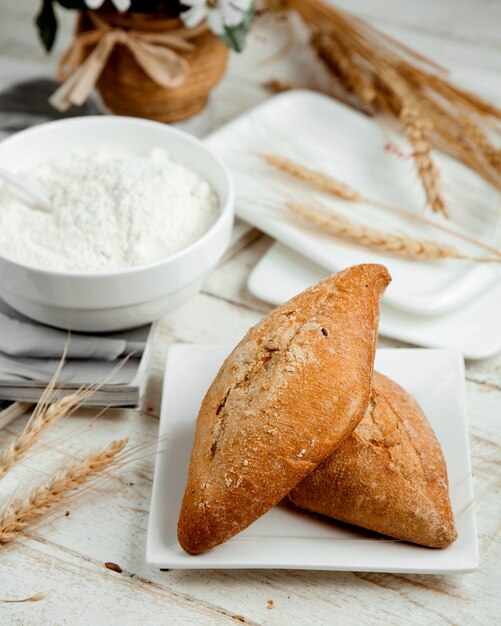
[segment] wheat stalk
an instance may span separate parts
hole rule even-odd
[[[287,206],[292,213],[306,222],[329,233],[351,242],[382,252],[396,255],[404,258],[416,260],[437,260],[446,258],[482,262],[501,262],[501,257],[471,257],[460,252],[454,247],[431,241],[418,240],[411,237],[382,232],[376,229],[357,224],[343,217],[316,206],[312,207],[288,201]]]
[[[451,156],[463,162],[471,169],[475,171],[495,187],[501,190],[501,178],[492,166],[483,158],[479,158],[479,150],[472,150],[470,144],[465,139],[464,133],[456,118],[451,116],[443,107],[433,100],[425,100],[423,99],[420,104],[426,117],[430,120],[433,127],[433,138],[435,145]]]
[[[440,173],[432,159],[432,146],[441,148],[476,171],[497,188],[501,188],[500,171],[501,151],[487,144],[478,132],[481,128],[477,126],[466,132],[470,141],[466,142],[461,132],[457,132],[457,114],[467,111],[475,117],[480,117],[499,131],[500,108],[449,82],[436,72],[442,68],[357,18],[321,0],[288,0],[289,8],[295,9],[312,31],[312,46],[331,72],[339,78],[346,92],[358,95],[354,102],[347,102],[353,106],[362,98],[363,90],[349,78],[362,75],[372,88],[369,99],[371,108],[389,113],[401,121],[408,139],[413,146],[415,165],[424,188],[428,204],[437,212],[445,214],[447,210],[440,186]],[[425,109],[443,102],[447,105],[438,125],[431,131],[425,127],[430,117],[424,113]],[[329,33],[321,38],[314,34],[319,30]],[[349,60],[353,62],[348,72]]]
[[[373,103],[376,97],[376,92],[369,79],[360,67],[358,66],[349,50],[339,41],[323,31],[315,31],[311,37],[310,42],[319,57],[333,74],[337,77],[343,86],[349,91],[355,94],[362,102],[365,109],[372,116],[374,112]]]
[[[501,178],[497,172],[484,160],[479,159],[477,153],[473,150],[466,143],[457,131],[452,127],[437,129],[437,135],[434,141],[439,148],[455,158],[460,160],[471,169],[476,172],[486,180],[494,187],[501,191]]]
[[[84,400],[92,393],[92,390],[86,389],[68,395],[51,405],[44,406],[42,401],[34,411],[32,417],[28,422],[22,432],[14,439],[12,443],[5,448],[0,453],[0,479],[21,459],[41,436],[63,418],[73,414],[81,405]],[[43,407],[41,410],[37,410],[39,405]]]
[[[386,83],[376,76],[374,81],[376,92],[376,102],[380,110],[386,113],[388,113],[398,118],[402,109],[402,103],[400,99],[386,84]]]
[[[44,390],[39,401],[35,407],[30,418],[22,432],[18,435],[10,445],[0,451],[0,479],[12,468],[15,463],[25,456],[28,451],[40,437],[62,419],[73,415],[83,403],[112,378],[128,359],[131,355],[125,357],[101,380],[94,384],[87,387],[83,387],[76,391],[63,397],[58,401],[51,404],[55,393],[57,380],[66,360],[67,347],[66,345],[61,359],[53,376]]]
[[[430,129],[421,113],[417,102],[407,84],[386,60],[380,60],[373,64],[379,80],[383,82],[393,97],[391,108],[395,108],[394,100],[400,101],[399,118],[403,126],[404,133],[413,148],[413,157],[418,175],[422,182],[428,203],[434,212],[438,212],[448,217],[448,211],[440,187],[440,177],[439,172],[431,156]],[[373,104],[378,95],[376,90],[353,60],[348,48],[339,37],[335,38],[332,34],[314,31],[310,41],[319,56],[333,73],[338,77],[346,89],[356,95],[370,107],[370,112],[373,112]]]
[[[260,154],[259,156],[270,165],[298,179],[308,183],[335,196],[346,200],[353,201],[360,200],[360,194],[355,190],[350,187],[323,173],[303,166],[283,157],[269,154]]]
[[[432,147],[430,141],[430,134],[433,128],[429,120],[423,114],[419,101],[403,78],[396,73],[392,66],[385,61],[379,61],[376,65],[380,81],[386,85],[394,100],[401,101],[398,116],[403,126],[404,134],[412,147],[415,166],[422,183],[428,203],[434,212],[438,212],[449,218],[449,214],[440,187],[440,174],[431,156]],[[395,107],[394,101],[390,106]]]
[[[74,490],[119,462],[119,455],[128,442],[128,438],[112,441],[106,449],[93,452],[61,473],[54,476],[50,481],[35,488],[24,498],[15,500],[3,513],[0,517],[0,544],[6,544],[19,537],[30,523],[45,516],[60,502]]]
[[[444,70],[438,64],[372,26],[332,5],[320,0],[287,0],[289,8],[295,9],[306,23],[313,29],[328,29],[337,38],[343,41],[348,48],[357,52],[377,74],[377,64],[382,60],[390,64],[400,76],[418,83],[437,93],[454,104],[459,104],[479,115],[501,119],[501,109],[469,91],[455,85],[430,70]],[[421,64],[415,66],[407,59],[411,56]],[[429,70],[422,65],[429,66]]]
[[[481,127],[472,120],[469,116],[462,114],[458,122],[459,125],[465,133],[467,141],[475,148],[477,148],[490,165],[498,172],[501,173],[501,151],[492,144]]]
[[[418,101],[422,113],[428,120],[432,129],[432,140],[434,145],[451,156],[459,160],[478,173],[496,188],[501,189],[501,151],[492,145],[479,124],[473,118],[483,115],[474,110],[467,114],[457,102],[444,101],[442,97],[436,98],[429,94],[426,85],[416,82],[409,74],[408,81]],[[382,108],[390,109],[388,98],[385,107],[383,103],[386,94],[377,92]],[[400,112],[400,107],[392,113],[398,116]],[[459,108],[459,112],[454,111]]]
[[[445,204],[440,187],[440,175],[438,170],[431,157],[431,145],[429,139],[429,131],[422,116],[413,104],[409,102],[404,102],[400,114],[400,118],[404,127],[404,132],[413,149],[413,156],[417,171],[423,185],[427,200],[433,211],[443,214],[445,217],[449,217],[449,212]]]
[[[308,168],[289,159],[275,155],[261,154],[261,158],[277,169],[309,184],[321,191],[327,192],[335,197],[350,201],[362,202],[422,224],[436,229],[474,245],[487,251],[494,255],[501,256],[501,251],[497,249],[449,227],[440,224],[418,214],[412,213],[401,208],[366,196],[349,186],[320,171]]]
[[[397,71],[403,76],[408,78],[414,82],[434,91],[439,95],[454,105],[458,104],[477,115],[491,117],[501,120],[501,109],[467,90],[463,89],[440,77],[422,68],[413,65],[407,61],[403,60],[398,60],[395,64]]]

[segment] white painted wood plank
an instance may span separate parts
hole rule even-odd
[[[254,297],[247,289],[247,279],[258,261],[269,248],[272,243],[272,239],[265,235],[261,235],[258,239],[230,260],[216,269],[207,279],[203,288],[204,293],[220,298],[251,309],[263,314],[271,310],[272,306]]]
[[[180,626],[234,624],[236,620],[217,607],[198,604],[185,595],[170,592],[151,582],[132,577],[130,573],[115,573],[105,568],[104,563],[80,557],[72,553],[36,542],[27,542],[14,550],[2,553],[2,576],[1,599],[26,597],[42,591],[48,596],[37,603],[1,604],[1,618],[2,624],[70,624],[74,626],[140,624],[175,624]]]
[[[474,575],[451,577],[428,577],[316,572],[247,571],[231,572],[160,572],[145,566],[143,555],[154,458],[150,456],[123,468],[118,476],[69,506],[70,513],[34,530],[30,540],[0,552],[0,598],[28,596],[39,591],[49,591],[49,597],[37,604],[2,605],[0,623],[89,623],[202,624],[237,623],[229,616],[242,614],[250,624],[350,624],[359,623],[452,624],[496,624],[499,616],[501,488],[499,478],[500,442],[501,358],[468,365],[467,395],[482,565]],[[77,415],[49,435],[40,449],[0,483],[0,497],[14,489],[23,490],[33,481],[45,477],[64,460],[68,462],[113,438],[129,435],[133,444],[156,442],[164,355],[171,341],[236,342],[270,307],[254,299],[245,289],[248,273],[270,243],[264,236],[228,259],[207,280],[204,291],[162,321],[157,349],[143,414],[126,411],[110,413],[91,424],[88,412]],[[340,0],[340,5],[354,11],[444,63],[501,70],[501,57],[497,33],[500,5],[487,0],[444,2],[402,0],[397,9],[389,0]],[[219,124],[268,97],[260,82],[273,76],[302,80],[310,71],[311,54],[297,48],[290,57],[268,65],[261,63],[283,44],[286,29],[277,34],[264,21],[253,34],[246,54],[232,57],[229,75],[215,93],[215,124]],[[0,0],[0,54],[39,60],[50,72],[56,57],[45,58],[32,29],[31,18],[35,6],[27,0],[12,3]],[[59,50],[70,40],[73,16],[65,11]],[[0,434],[0,446],[22,428],[23,419],[17,420]],[[103,568],[104,560],[116,562],[125,570],[120,575]],[[274,600],[274,609],[267,609],[268,599]]]

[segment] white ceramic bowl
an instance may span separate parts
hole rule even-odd
[[[0,297],[11,306],[32,319],[57,327],[79,331],[102,332],[129,328],[151,322],[184,302],[200,289],[205,277],[216,265],[229,243],[234,215],[234,196],[232,182],[225,165],[198,140],[183,132],[163,124],[135,118],[104,116],[89,116],[42,124],[14,135],[0,143],[0,165],[14,172],[31,168],[39,162],[61,154],[102,148],[114,153],[128,152],[145,153],[155,147],[166,148],[175,160],[187,166],[205,178],[217,193],[220,204],[220,215],[211,229],[192,245],[173,255],[152,264],[108,272],[88,272],[58,271],[30,266],[0,254]]]

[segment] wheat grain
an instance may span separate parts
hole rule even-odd
[[[276,78],[266,81],[263,85],[266,89],[274,93],[282,93],[288,91],[299,89],[304,89],[308,88],[297,83]]]
[[[423,216],[405,210],[401,208],[367,196],[358,191],[320,171],[307,168],[289,159],[272,155],[260,155],[263,159],[271,165],[293,176],[310,184],[315,188],[345,200],[362,202],[391,213],[430,227],[462,240],[487,251],[494,255],[501,256],[501,250],[473,238],[451,228],[435,222]],[[348,190],[349,194],[339,195],[339,189]]]
[[[471,257],[460,252],[454,247],[431,241],[418,240],[411,237],[382,232],[376,229],[357,224],[343,217],[316,206],[312,207],[296,203],[290,202],[286,204],[293,214],[310,224],[342,239],[382,252],[387,253],[414,260],[437,260],[446,258],[482,262],[501,262],[501,257]]]
[[[39,592],[29,597],[18,599],[0,599],[0,603],[18,603],[37,602],[42,600],[46,598],[48,594],[44,592]]]
[[[0,517],[0,544],[6,544],[19,537],[30,523],[45,516],[59,503],[73,491],[111,467],[118,464],[120,454],[128,442],[128,438],[111,442],[106,449],[93,452],[61,473],[56,475],[48,482],[35,488],[24,498],[15,500],[3,513]]]
[[[298,164],[286,158],[280,156],[267,154],[258,155],[266,162],[277,169],[291,175],[296,178],[310,184],[339,198],[352,201],[359,200],[361,196],[357,191],[346,185],[323,173]]]

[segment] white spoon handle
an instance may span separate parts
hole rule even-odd
[[[52,207],[49,195],[45,189],[39,184],[31,182],[28,183],[16,175],[1,167],[0,168],[0,178],[15,186],[36,201],[36,208],[40,208],[46,211],[51,211]]]

